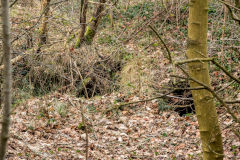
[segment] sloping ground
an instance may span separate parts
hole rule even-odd
[[[104,96],[94,100],[83,100],[67,95],[62,95],[58,93],[53,94],[38,98],[34,98],[27,101],[22,105],[16,108],[12,116],[11,137],[9,143],[9,149],[7,155],[7,159],[11,160],[19,159],[44,160],[70,160],[85,159],[85,142],[86,136],[82,126],[81,107],[83,107],[85,118],[88,124],[89,129],[89,159],[96,160],[122,160],[126,159],[159,160],[166,160],[201,159],[200,136],[199,138],[198,125],[195,116],[179,117],[178,114],[172,111],[166,111],[159,114],[157,112],[158,108],[157,101],[143,103],[133,106],[129,106],[124,108],[117,113],[113,112],[106,114],[101,114],[107,109],[111,107],[118,100],[130,101],[139,100],[139,97],[133,96],[124,97],[120,94],[113,94]],[[220,115],[223,132],[226,160],[240,159],[239,149],[240,145],[239,141],[227,127],[231,122],[228,116]]]

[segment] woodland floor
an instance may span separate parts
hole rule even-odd
[[[151,98],[148,96],[138,96],[132,92],[130,95],[118,93],[114,93],[102,96],[97,96],[89,100],[78,98],[75,95],[63,94],[55,92],[41,97],[34,97],[23,102],[14,109],[11,117],[12,121],[10,132],[9,148],[7,155],[8,160],[28,159],[31,160],[84,160],[86,151],[86,134],[83,128],[81,106],[83,109],[89,132],[89,160],[200,160],[202,155],[198,123],[195,115],[191,115],[180,117],[176,112],[169,110],[158,113],[158,101],[154,100],[148,103],[143,102],[135,105],[127,106],[117,112],[110,112],[106,114],[104,112],[113,106],[118,101],[128,102]],[[148,75],[143,80],[143,84],[148,84],[147,81],[152,80],[159,86],[161,85],[157,83],[165,83],[169,81],[166,76],[168,72],[167,61],[163,57],[160,50],[154,52],[150,51],[146,53],[143,60],[139,58],[143,74]],[[233,123],[231,117],[223,111],[218,108],[220,124],[221,124],[224,148],[225,160],[236,160],[240,159],[240,143],[229,127]],[[156,60],[155,65],[160,68],[155,69],[148,63],[151,59]],[[148,77],[158,75],[158,81]],[[130,77],[129,72],[131,68],[126,71],[126,78]],[[133,47],[128,47],[132,50],[138,50]],[[136,68],[134,64],[132,68]]]
[[[7,155],[7,159],[11,160],[16,159],[27,159],[66,160],[85,159],[85,144],[86,136],[84,130],[81,129],[81,107],[84,108],[85,115],[89,129],[89,159],[98,160],[126,159],[159,160],[165,160],[201,159],[201,151],[200,138],[198,130],[198,125],[195,115],[180,117],[175,111],[165,111],[158,114],[158,105],[156,101],[125,107],[123,110],[119,110],[118,114],[111,112],[107,114],[102,114],[105,110],[110,108],[116,99],[122,99],[123,95],[114,93],[90,100],[82,100],[70,95],[61,95],[59,92],[39,98],[30,99],[13,111],[9,148]],[[240,146],[239,142],[232,132],[226,126],[233,122],[226,114],[220,114],[220,118],[223,138],[224,142],[225,158],[227,160],[240,159],[239,148],[236,146]],[[145,97],[130,96],[124,101],[131,101],[138,100]]]
[[[123,69],[121,76],[121,81],[124,81],[122,88],[124,93],[115,93],[93,98],[88,100],[79,98],[73,95],[56,92],[40,97],[29,98],[20,104],[16,106],[12,112],[9,144],[7,155],[7,160],[17,160],[21,159],[32,160],[84,160],[86,151],[86,136],[82,121],[82,109],[83,109],[89,132],[88,136],[89,144],[89,160],[200,160],[202,155],[201,150],[201,145],[197,119],[193,114],[181,117],[175,112],[171,110],[165,111],[158,113],[158,101],[154,100],[150,102],[127,106],[117,112],[110,112],[106,114],[104,112],[113,106],[118,101],[128,102],[150,98],[150,96],[137,96],[137,94],[132,93],[128,95],[130,81],[142,81],[142,84],[160,87],[162,83],[167,83],[170,78],[166,78],[169,71],[169,61],[163,56],[163,52],[155,35],[149,32],[147,25],[146,17],[135,18],[129,21],[127,15],[132,16],[134,10],[130,10],[126,16],[125,20],[116,21],[117,32],[113,33],[104,23],[100,27],[101,33],[97,42],[106,44],[99,48],[99,53],[126,53],[127,65]],[[56,17],[63,17],[61,18],[52,18],[50,22],[49,39],[52,42],[51,47],[42,48],[46,62],[42,63],[36,63],[32,62],[36,72],[35,77],[37,79],[43,71],[52,67],[53,63],[48,58],[59,57],[63,52],[67,55],[72,55],[71,50],[65,53],[66,49],[62,42],[75,24],[78,29],[79,24],[72,23],[67,17],[69,10],[64,11],[64,7],[59,10],[55,9],[52,14]],[[184,24],[179,28],[174,26],[174,16],[159,16],[161,19],[154,17],[150,19],[152,24],[159,24],[158,28],[165,37],[164,38],[171,51],[174,51],[174,60],[180,60],[183,55],[185,47],[187,27],[184,23],[187,18],[187,12],[183,9],[182,18],[178,21]],[[222,130],[225,160],[240,160],[240,142],[231,130],[232,118],[218,107],[219,119]],[[40,9],[25,10],[20,5],[17,9],[16,14],[12,13],[14,18],[13,29],[16,36],[23,35],[19,37],[25,44],[25,35],[26,29],[25,18],[22,25],[18,25],[23,15],[27,15],[34,27],[38,23],[34,13]],[[222,32],[223,25],[220,20],[216,19],[222,13],[212,6],[210,17],[214,17],[211,28],[210,56],[214,56],[213,53],[219,54],[222,52],[216,50],[221,48],[218,34]],[[232,36],[226,38],[239,40],[235,32],[237,24],[235,27],[225,27],[230,29],[224,32]],[[128,39],[133,36],[134,41],[130,45],[122,44],[122,40]],[[214,77],[216,81],[220,83],[221,74],[216,71],[218,78]],[[238,71],[238,62],[229,61]],[[38,28],[33,34],[33,40],[37,39]],[[24,47],[20,42],[13,47],[18,48]],[[150,86],[141,86],[143,91],[148,90]],[[53,70],[58,70],[59,65],[55,65]],[[28,50],[29,54],[25,56],[32,55],[32,50]],[[234,40],[229,45],[235,46]],[[240,92],[235,90],[230,90],[230,92]],[[74,52],[81,52],[76,49]],[[220,5],[219,10],[223,10]],[[63,64],[59,64],[63,69]],[[19,67],[15,64],[15,69]],[[139,28],[140,23],[143,27]],[[58,72],[52,72],[58,75]],[[141,80],[139,75],[143,76]],[[20,35],[19,31],[23,31]]]
[[[200,160],[202,155],[201,150],[201,145],[197,119],[195,115],[190,115],[181,117],[175,112],[170,110],[158,113],[158,101],[154,100],[150,102],[127,106],[117,112],[110,112],[106,114],[104,112],[113,106],[118,101],[128,102],[151,98],[147,96],[138,96],[132,93],[126,97],[126,94],[114,93],[87,100],[72,95],[55,92],[41,97],[36,97],[29,99],[14,108],[12,115],[12,122],[10,130],[10,134],[9,147],[7,155],[8,160],[28,159],[31,160],[84,160],[86,151],[86,134],[83,128],[81,106],[83,109],[89,132],[89,160]],[[139,58],[141,64],[140,68],[145,68],[141,71],[145,74],[152,76],[158,75],[156,83],[158,87],[161,85],[157,83],[165,83],[169,81],[166,76],[168,72],[167,63],[160,51],[156,50],[155,52],[150,51],[146,53],[143,60]],[[230,116],[218,109],[224,145],[225,160],[236,160],[240,159],[240,143],[229,127],[233,123]],[[148,62],[152,59],[158,61],[153,64],[157,65],[160,69],[154,69]],[[143,80],[143,84],[147,84],[150,79],[147,75]],[[131,67],[127,71],[125,76],[128,78]],[[132,50],[138,50],[133,47],[128,47]],[[132,68],[136,68],[133,64]]]

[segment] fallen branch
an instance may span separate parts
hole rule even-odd
[[[14,64],[23,58],[26,54],[22,55],[20,55],[12,59],[11,60],[11,64],[13,65]],[[3,70],[4,66],[5,65],[1,65],[0,68],[0,72]]]
[[[193,101],[193,99],[191,98],[186,98],[174,96],[168,95],[164,96],[166,97],[173,98],[182,100],[185,101],[183,100],[189,101]],[[160,96],[164,94],[160,94],[158,92],[158,95],[160,95]],[[203,89],[204,89],[204,88],[203,87]]]
[[[161,96],[159,96],[148,99],[136,101],[126,103],[122,103],[115,105],[109,109],[108,109],[103,113],[107,113],[113,110],[117,110],[121,107],[126,106],[133,104],[144,102],[153,101],[151,100],[159,99],[165,97],[173,92],[175,92],[173,91],[175,90],[171,91]]]
[[[170,96],[168,95],[178,90],[180,89],[178,88],[176,89],[175,89],[167,93],[163,94],[159,96],[154,97],[149,99],[147,99],[136,101],[124,103],[122,103],[115,105],[112,107],[106,110],[104,113],[107,113],[113,110],[117,110],[121,107],[126,106],[133,104],[135,104],[143,102],[148,102],[156,99],[160,99],[166,97],[176,98],[180,98],[181,97]],[[194,90],[205,89],[204,87],[198,87],[194,88],[187,88],[190,90]],[[191,99],[184,99],[187,100],[193,100]]]
[[[233,104],[240,103],[240,100],[225,100],[224,102],[228,104]]]

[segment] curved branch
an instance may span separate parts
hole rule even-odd
[[[228,9],[233,20],[237,21],[237,23],[238,21],[240,25],[240,17],[239,17],[236,15],[235,14],[232,9],[232,8],[238,11],[240,11],[240,9],[229,4],[223,1],[219,0],[219,2],[223,3]]]

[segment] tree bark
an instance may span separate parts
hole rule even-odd
[[[2,47],[3,47],[2,44],[2,20],[0,17],[0,64],[1,66],[3,62],[3,58]],[[1,11],[0,15],[1,13],[2,15],[2,7],[0,2],[0,13]],[[0,16],[1,18],[1,15]]]
[[[100,2],[97,7],[96,11],[91,18],[89,24],[86,28],[86,30],[84,34],[84,39],[83,37],[82,43],[84,42],[89,45],[92,44],[93,38],[95,37],[97,30],[99,24],[102,17],[104,8],[104,2],[105,4],[106,0],[100,0]],[[81,39],[78,38],[76,44],[75,43],[75,48],[79,48],[81,44],[80,41]]]
[[[75,46],[75,48],[79,48],[83,42],[84,40],[84,36],[86,29],[87,24],[86,23],[87,10],[88,4],[88,0],[81,0],[80,13],[80,23],[81,27],[79,32],[78,35],[77,40]]]
[[[106,0],[100,0],[100,4],[98,6],[96,11],[90,21],[90,25],[87,28],[85,35],[85,39],[87,43],[91,44],[94,37],[96,33],[98,26],[103,14],[102,13],[104,9],[104,2],[105,4]]]
[[[1,9],[2,25],[3,45],[3,62],[5,67],[4,68],[4,78],[3,97],[3,104],[4,102],[3,115],[2,126],[1,135],[0,156],[0,160],[6,159],[5,158],[5,154],[7,149],[7,145],[9,134],[10,119],[11,99],[11,88],[12,84],[11,71],[11,66],[10,41],[10,32],[9,13],[9,1],[7,0],[1,0]]]
[[[218,121],[218,117],[216,109],[214,102],[213,95],[209,91],[205,90],[195,90],[197,91],[192,91],[193,95],[195,108],[200,130],[200,133],[202,144],[203,160],[223,160],[223,150],[221,133],[220,128]],[[189,18],[188,27],[188,46],[186,55],[188,59],[199,58],[207,58],[207,40],[208,18],[208,0],[190,0]],[[208,62],[193,62],[188,64],[189,75],[194,78],[210,87],[210,80],[209,73]],[[193,88],[200,87],[200,85],[194,82],[190,82],[190,86]]]
[[[42,0],[41,5],[41,14],[43,14],[43,18],[42,23],[39,29],[39,35],[38,52],[39,52],[42,45],[47,43],[48,33],[48,21],[49,15],[50,5],[49,5],[51,0]]]

